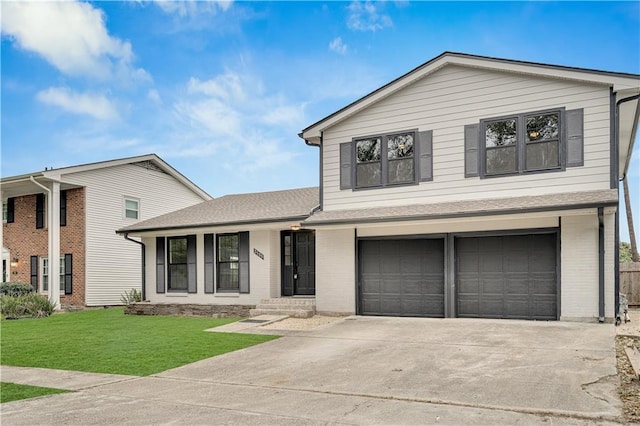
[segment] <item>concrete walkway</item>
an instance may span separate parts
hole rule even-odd
[[[288,335],[276,340],[143,378],[95,375],[94,382],[84,373],[67,373],[69,383],[54,383],[56,373],[32,372],[47,379],[45,386],[71,388],[70,382],[75,381],[78,392],[2,404],[0,418],[3,425],[31,424],[345,424],[613,424],[619,419],[621,404],[617,397],[613,325],[523,321],[352,317],[318,329]],[[28,376],[29,371],[1,367],[2,380],[8,381],[9,374]]]

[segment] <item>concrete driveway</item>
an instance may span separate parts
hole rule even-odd
[[[551,424],[586,424],[614,422],[619,419],[621,404],[617,396],[614,342],[615,329],[612,325],[494,320],[436,319],[352,317],[311,331],[289,333],[280,339],[232,353],[212,358],[145,378],[126,378],[85,388],[78,392],[3,404],[0,419],[3,425],[22,424],[325,424],[525,424],[547,422]]]

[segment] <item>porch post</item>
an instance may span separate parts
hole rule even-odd
[[[60,303],[60,186],[59,182],[52,181],[51,184],[51,189],[49,193],[48,202],[47,216],[49,244],[48,252],[49,274],[49,298],[56,306],[57,311],[61,308]]]

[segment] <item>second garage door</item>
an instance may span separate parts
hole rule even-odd
[[[530,319],[551,320],[557,319],[557,261],[556,234],[542,234],[457,238],[455,242],[456,260],[457,316],[463,317]]]
[[[387,239],[385,240],[360,240],[359,245],[359,254],[360,296],[359,313],[365,315],[444,317],[444,239]]]

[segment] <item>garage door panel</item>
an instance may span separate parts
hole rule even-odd
[[[461,317],[512,318],[533,319],[557,319],[557,272],[556,233],[542,234],[458,238],[455,240],[456,264],[457,314]]]
[[[361,313],[367,315],[418,316],[429,316],[440,317],[444,316],[444,239],[406,239],[404,240],[361,240],[359,246],[361,297]],[[372,265],[377,261],[379,266]],[[378,299],[378,303],[371,302]]]

